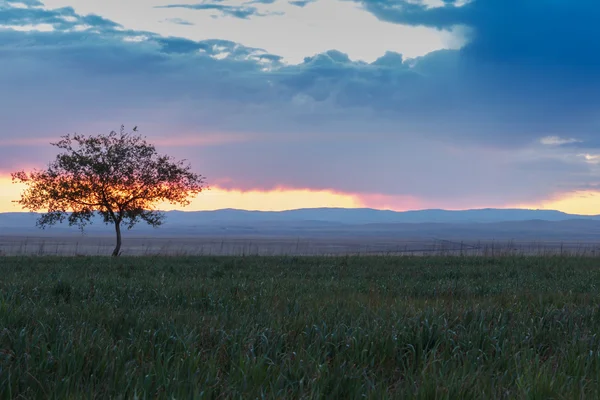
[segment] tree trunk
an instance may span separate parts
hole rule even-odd
[[[115,222],[116,238],[117,238],[116,245],[116,246],[112,254],[113,257],[117,257],[120,255],[121,241],[122,243],[121,235],[120,222]]]

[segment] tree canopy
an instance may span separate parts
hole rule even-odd
[[[50,144],[63,151],[43,170],[35,170],[29,173],[22,171],[12,173],[13,182],[25,183],[26,187],[17,203],[32,211],[45,211],[36,223],[41,228],[68,220],[69,225],[75,225],[82,229],[98,213],[106,224],[114,224],[117,238],[113,256],[120,255],[122,223],[130,230],[137,222],[144,221],[155,228],[163,223],[165,214],[153,208],[158,203],[165,202],[185,206],[190,203],[190,199],[206,189],[204,177],[192,171],[186,160],[176,161],[170,156],[158,154],[155,147],[140,135],[126,132],[122,125],[118,133],[113,131],[106,135],[89,136],[78,134],[62,136],[58,142]],[[137,132],[137,126],[132,131]]]

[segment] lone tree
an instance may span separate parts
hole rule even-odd
[[[35,170],[28,174],[23,171],[12,173],[13,184],[19,182],[27,185],[19,200],[14,201],[27,209],[34,211],[47,210],[37,221],[36,225],[42,228],[63,221],[67,218],[70,226],[77,225],[81,230],[97,214],[101,215],[106,224],[114,224],[116,233],[116,246],[111,256],[119,256],[121,247],[121,225],[126,225],[130,230],[140,219],[155,227],[161,225],[164,220],[164,213],[152,208],[153,204],[166,201],[172,204],[188,205],[191,198],[204,190],[204,177],[191,171],[191,166],[165,155],[159,155],[153,145],[146,142],[143,136],[126,133],[123,125],[119,133],[112,131],[107,135],[87,136],[78,134],[62,136],[60,141],[50,144],[63,150],[45,170]],[[137,126],[132,131],[137,132]]]

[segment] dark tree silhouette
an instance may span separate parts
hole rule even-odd
[[[121,224],[126,225],[130,230],[140,219],[155,227],[161,225],[164,219],[164,213],[152,208],[155,203],[167,201],[172,204],[189,205],[189,199],[205,189],[203,176],[192,172],[190,165],[165,155],[159,155],[153,145],[146,142],[143,136],[128,133],[122,125],[119,133],[112,131],[107,135],[87,136],[78,134],[62,136],[60,141],[50,144],[63,150],[45,170],[35,170],[29,174],[23,171],[12,173],[13,184],[19,182],[27,185],[20,199],[14,201],[30,211],[46,211],[37,221],[37,226],[43,228],[68,219],[69,225],[76,225],[82,230],[95,214],[101,215],[106,224],[115,224],[116,246],[112,255],[119,256],[121,247]],[[132,131],[137,132],[137,126]]]

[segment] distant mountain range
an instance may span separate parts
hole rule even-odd
[[[392,238],[397,239],[426,238],[462,240],[505,240],[596,241],[600,239],[600,216],[575,215],[549,210],[499,209],[484,209],[457,211],[431,210],[400,212],[370,209],[314,208],[275,212],[249,211],[232,209],[187,212],[181,211],[170,211],[166,213],[166,222],[156,229],[140,222],[127,236],[156,237],[243,237],[346,238]],[[25,236],[38,237],[79,235],[79,231],[65,223],[53,226],[45,230],[38,229],[35,225],[38,214],[30,213],[0,213],[0,236]],[[87,234],[93,236],[113,236],[114,232],[112,226],[107,226],[98,218],[84,229]]]
[[[412,211],[402,211],[381,210],[366,208],[307,208],[285,211],[252,211],[236,209],[224,209],[212,211],[166,211],[167,218],[166,222],[171,224],[186,225],[202,223],[218,224],[224,223],[267,222],[298,222],[303,221],[330,222],[344,224],[398,223],[481,223],[538,220],[549,221],[560,221],[577,219],[600,220],[600,215],[586,215],[570,214],[553,210],[499,209],[491,208],[453,211],[440,209],[432,209]],[[34,223],[39,214],[26,212],[0,213],[0,226],[22,226],[24,224]]]
[[[481,209],[454,211],[435,209],[402,212],[364,208],[310,208],[276,212],[251,211],[232,209],[225,209],[213,211],[188,212],[176,211],[168,212],[169,222],[186,224],[192,221],[200,223],[283,222],[316,221],[345,224],[402,223],[482,223],[535,220],[552,221],[561,221],[575,219],[600,220],[600,215],[593,216],[569,214],[563,212],[551,210],[501,209]]]
[[[167,217],[164,226],[193,226],[205,224],[213,225],[244,225],[258,223],[301,223],[310,225],[331,224],[363,225],[368,224],[431,223],[485,223],[541,220],[542,221],[591,220],[600,221],[600,215],[579,215],[550,210],[502,209],[479,209],[455,211],[436,209],[400,212],[388,210],[380,210],[365,208],[307,208],[285,211],[251,211],[235,209],[224,209],[212,211],[169,211],[165,213]],[[22,212],[12,213],[0,213],[0,228],[18,228],[35,227],[35,221],[39,215],[34,213]],[[94,224],[102,224],[99,218]]]

